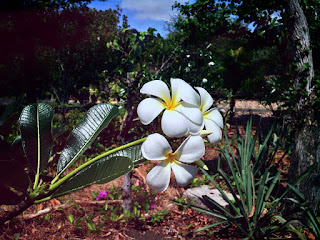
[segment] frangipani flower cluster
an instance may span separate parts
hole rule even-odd
[[[193,88],[187,83],[181,79],[170,78],[171,88],[171,92],[166,84],[160,80],[154,80],[147,83],[140,90],[141,93],[150,95],[150,97],[143,100],[138,106],[137,112],[141,122],[146,125],[150,123],[163,112],[161,120],[161,127],[164,134],[170,138],[174,137],[179,138],[189,135],[183,142],[177,150],[173,153],[167,139],[159,134],[151,134],[142,145],[142,154],[147,159],[161,162],[151,170],[147,177],[147,183],[153,189],[160,192],[165,191],[169,184],[172,169],[179,186],[185,186],[189,184],[197,173],[197,168],[187,164],[197,162],[205,153],[205,146],[202,137],[208,135],[209,142],[216,144],[222,139],[223,118],[217,109],[210,109],[213,103],[213,99],[207,91],[200,87]],[[206,131],[202,132],[205,126]]]
[[[204,142],[201,136],[188,136],[173,154],[171,147],[165,137],[157,133],[148,136],[142,147],[142,154],[146,159],[151,160],[159,161],[159,164],[152,169],[148,174],[146,180],[148,185],[153,189],[157,191],[162,192],[166,190],[170,182],[171,168],[173,171],[178,185],[185,186],[189,184],[195,176],[197,172],[197,168],[185,163],[192,163],[200,159],[205,154],[205,147]]]
[[[213,103],[213,99],[205,89],[200,87],[196,87],[197,92],[187,83],[181,79],[170,79],[171,85],[171,94],[167,85],[162,80],[154,80],[147,83],[140,90],[141,93],[151,95],[151,97],[144,99],[138,106],[137,112],[141,122],[145,125],[149,124],[159,115],[163,112],[161,123],[161,127],[164,134],[169,137],[175,137],[179,138],[184,136],[189,133],[192,135],[198,135],[203,128],[204,127],[213,133],[208,136],[210,142],[214,144],[218,143],[222,136],[221,129],[223,126],[223,118],[217,109],[210,109]]]
[[[162,111],[163,113],[161,121],[162,132],[169,137],[177,137],[179,138],[184,136],[188,133],[197,133],[203,128],[203,117],[201,111],[194,103],[200,97],[191,86],[181,79],[171,79],[171,94],[167,85],[162,80],[155,80],[147,83],[141,88],[140,93],[147,94],[154,96],[143,100],[138,106],[137,112],[141,122],[146,125],[150,124]]]

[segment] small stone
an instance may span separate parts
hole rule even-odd
[[[206,202],[203,198],[202,196],[205,195],[221,205],[222,207],[227,208],[229,204],[224,200],[221,194],[218,189],[212,189],[207,185],[202,185],[202,186],[194,188],[190,188],[186,190],[183,194],[183,197],[188,201],[193,200],[193,205],[202,208],[206,209],[210,210],[209,209],[204,203]],[[234,200],[233,194],[223,191],[230,200]]]

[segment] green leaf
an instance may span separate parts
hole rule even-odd
[[[64,127],[56,127],[58,128],[53,128],[52,131],[52,135],[53,139],[55,139],[62,135],[65,131],[66,131]],[[22,139],[21,140],[21,135],[20,135],[16,137],[14,141],[13,141],[11,145],[13,146],[18,144],[21,143]]]
[[[107,156],[106,158],[110,158],[119,156],[120,157],[125,157],[130,158],[133,163],[135,168],[143,159],[144,161],[144,158],[141,151],[141,145],[137,145],[123,150],[121,150]],[[95,184],[104,184],[103,180],[101,183],[100,181]]]
[[[90,165],[81,171],[64,185],[57,190],[52,196],[55,197],[62,195],[79,190],[86,186],[96,184],[103,184],[111,181],[127,173],[133,169],[133,161],[126,157],[117,156],[111,157],[108,156]]]
[[[37,103],[39,104],[28,105],[23,109],[19,119],[21,134],[23,148],[27,158],[29,164],[34,171],[38,174],[45,168],[51,155],[53,146],[53,142],[51,130],[51,125],[54,113],[52,108],[49,104]]]
[[[67,218],[70,222],[71,223],[73,224],[74,220],[74,216],[71,214],[70,214],[66,216]]]
[[[57,175],[59,175],[63,172],[75,161],[81,156],[92,143],[98,135],[109,123],[113,117],[117,115],[119,111],[118,108],[108,104],[100,104],[96,105],[89,109],[86,115],[80,124],[72,131],[67,140],[66,145],[62,152],[58,161],[57,171]]]

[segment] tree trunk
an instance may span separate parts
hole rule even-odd
[[[122,144],[126,144],[129,142],[128,135],[129,130],[131,129],[133,120],[135,115],[136,109],[133,105],[132,98],[133,98],[132,93],[133,87],[134,87],[130,79],[130,75],[128,71],[127,76],[127,80],[128,86],[126,95],[127,95],[125,107],[127,112],[127,114],[122,124],[120,133],[119,134],[117,138],[121,141]]]
[[[294,82],[293,85],[296,90],[305,90],[310,96],[311,92],[311,84],[314,74],[312,54],[310,43],[309,27],[301,5],[299,4],[299,0],[285,0],[285,11],[287,12],[288,20],[287,24],[289,33],[289,39],[290,43],[289,48],[289,57],[292,63],[291,65],[296,69],[292,69],[292,78]],[[306,98],[301,96],[296,103],[296,112],[300,111],[300,109],[304,107]]]
[[[320,127],[319,114],[309,107],[308,102],[313,94],[311,85],[314,73],[313,66],[312,54],[310,46],[310,41],[309,30],[306,18],[298,0],[285,0],[285,10],[289,18],[287,23],[289,32],[289,37],[290,43],[289,54],[292,64],[290,65],[296,67],[292,73],[293,86],[299,94],[295,102],[295,108],[294,119],[298,122],[303,119],[302,123],[295,126],[295,146],[292,153],[291,165],[289,171],[289,182],[293,182],[297,177],[307,170],[308,167],[317,162],[318,164],[308,177],[301,183],[297,187],[298,189],[310,203],[315,214],[317,212],[320,201],[320,191],[319,180],[320,170],[319,166],[320,158]],[[308,94],[302,94],[303,91]]]
[[[234,120],[235,110],[235,103],[236,101],[234,93],[232,93],[232,96],[230,100],[230,114],[229,123],[232,124]]]
[[[127,92],[127,98],[126,109],[128,113],[122,125],[121,131],[118,137],[118,141],[119,139],[123,145],[124,144],[128,143],[128,133],[131,127],[132,122],[134,113],[134,111],[132,107],[132,85],[129,72],[127,74],[128,89]],[[127,210],[131,211],[132,209],[132,204],[131,189],[133,184],[131,179],[132,177],[132,171],[124,175],[124,181],[122,187],[122,197],[123,201],[122,206],[123,210]]]
[[[289,172],[289,182],[292,182],[296,179],[312,165],[315,163],[317,163],[312,171],[309,176],[298,185],[297,188],[309,202],[312,209],[315,214],[319,213],[318,212],[318,208],[320,203],[320,183],[319,179],[320,175],[320,126],[319,116],[317,120],[313,112],[307,117],[307,121],[296,133],[295,146],[293,150],[291,162]]]
[[[133,184],[132,183],[132,171],[130,171],[130,172],[124,175],[124,181],[122,187],[122,201],[123,199],[122,206],[123,210],[126,210],[124,209],[131,211],[132,209],[132,202],[131,189]],[[125,212],[124,213],[125,215]]]

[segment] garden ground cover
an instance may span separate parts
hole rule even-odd
[[[182,199],[182,195],[185,189],[177,186],[173,179],[168,189],[162,193],[152,192],[145,183],[146,174],[154,165],[154,163],[147,163],[134,170],[132,179],[136,190],[133,191],[133,201],[140,211],[139,216],[126,221],[122,215],[120,194],[123,177],[104,185],[94,185],[72,194],[40,204],[36,205],[29,209],[22,215],[1,227],[0,239],[170,239],[174,238],[181,239],[238,239],[239,234],[236,229],[232,228],[227,229],[220,226],[213,229],[196,233],[191,232],[196,229],[217,222],[217,218],[206,216],[188,208],[184,209],[176,205],[171,201]],[[215,166],[219,154],[217,147],[207,146],[204,158],[208,166]],[[271,112],[256,114],[253,120],[260,121],[269,121],[271,117]],[[242,112],[238,112],[235,117],[239,124],[243,124],[249,117]],[[285,159],[281,165],[281,170],[285,178],[290,160]],[[95,198],[96,194],[107,190],[110,192],[105,199],[97,201]],[[203,183],[203,178],[199,172],[196,180],[189,187],[196,186]],[[231,136],[235,134],[235,127],[231,125],[227,134]],[[246,107],[239,105],[240,109],[254,106],[246,101]],[[40,213],[48,210],[45,215]],[[71,224],[70,215],[74,220]]]

